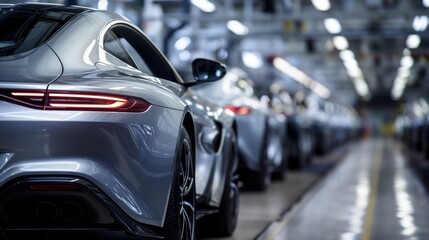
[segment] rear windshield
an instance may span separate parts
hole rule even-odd
[[[60,11],[48,11],[50,10],[32,12],[26,11],[0,10],[0,56],[9,56],[18,54],[37,48],[45,42],[55,33],[68,21],[74,16],[74,14]]]

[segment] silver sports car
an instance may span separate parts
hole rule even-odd
[[[84,234],[108,233],[101,239],[117,239],[125,236],[134,238],[195,239],[196,218],[205,216],[213,226],[222,223],[218,230],[225,235],[231,234],[235,226],[238,194],[235,182],[236,157],[234,123],[233,116],[220,108],[210,107],[192,95],[188,86],[219,79],[226,73],[223,64],[199,58],[193,62],[194,82],[185,84],[163,55],[145,36],[141,31],[124,18],[114,13],[80,7],[42,4],[0,5],[0,236],[24,239],[23,235],[33,234],[30,239],[55,237],[77,239]],[[62,235],[66,229],[69,235]]]
[[[239,163],[240,178],[244,184],[244,188],[255,190],[264,190],[270,185],[272,174],[276,169],[282,169],[283,162],[287,160],[285,153],[285,145],[286,137],[284,117],[275,115],[256,97],[252,84],[247,74],[242,70],[238,68],[233,68],[219,81],[199,86],[196,92],[213,100],[222,105],[236,114],[237,129],[239,156]]]

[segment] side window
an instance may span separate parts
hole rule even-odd
[[[137,68],[142,72],[151,75],[153,75],[149,68],[144,61],[140,56],[136,49],[124,38],[121,38],[120,40],[126,50],[127,50],[131,57],[134,61],[137,66]]]
[[[124,62],[131,66],[135,68],[137,68],[136,64],[134,62],[131,57],[125,49],[119,38],[110,30],[108,32],[107,30],[104,40],[104,46],[105,50]]]
[[[44,43],[72,18],[74,14],[65,11],[61,12],[50,11],[50,9],[38,11],[23,11],[19,10],[15,11],[7,10],[6,5],[5,8],[0,9],[0,56],[10,56],[22,53],[36,48],[40,46]]]
[[[106,51],[107,51],[122,61],[146,74],[151,75],[152,74],[148,67],[135,48],[131,45],[127,39],[115,33],[111,30],[106,32],[104,40],[104,47]]]
[[[183,81],[174,68],[172,68],[170,64],[159,49],[154,46],[149,40],[135,28],[124,23],[119,23],[110,28],[105,35],[104,40],[104,49],[121,60],[148,75],[179,83],[182,83]]]

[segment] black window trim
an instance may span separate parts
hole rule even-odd
[[[104,35],[110,30],[111,30],[116,34],[126,37],[127,41],[131,44],[140,55],[151,71],[155,77],[161,78],[167,80],[177,83],[181,84],[185,83],[183,81],[164,55],[145,35],[140,29],[138,29],[129,23],[125,21],[119,20],[115,20],[106,25],[101,34],[99,41],[100,46],[104,49],[103,43],[104,39]],[[142,40],[144,41],[141,45],[138,41]],[[161,63],[157,63],[157,61],[161,61]],[[134,35],[134,38],[131,36]]]

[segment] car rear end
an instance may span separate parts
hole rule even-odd
[[[172,168],[179,125],[167,124],[171,121],[180,123],[183,112],[152,105],[145,100],[120,91],[114,94],[104,90],[101,85],[96,90],[65,91],[58,88],[49,89],[50,84],[61,78],[63,67],[55,52],[45,43],[79,13],[87,10],[64,7],[60,10],[45,10],[54,7],[36,3],[27,9],[24,5],[10,6],[0,5],[0,109],[0,228],[5,236],[15,236],[19,239],[28,231],[41,233],[41,238],[46,238],[46,233],[56,234],[59,230],[82,231],[90,232],[100,229],[126,232],[141,236],[160,236],[160,228],[163,223],[168,199]],[[85,88],[86,81],[98,81],[103,79],[86,79],[82,84],[81,89]]]

